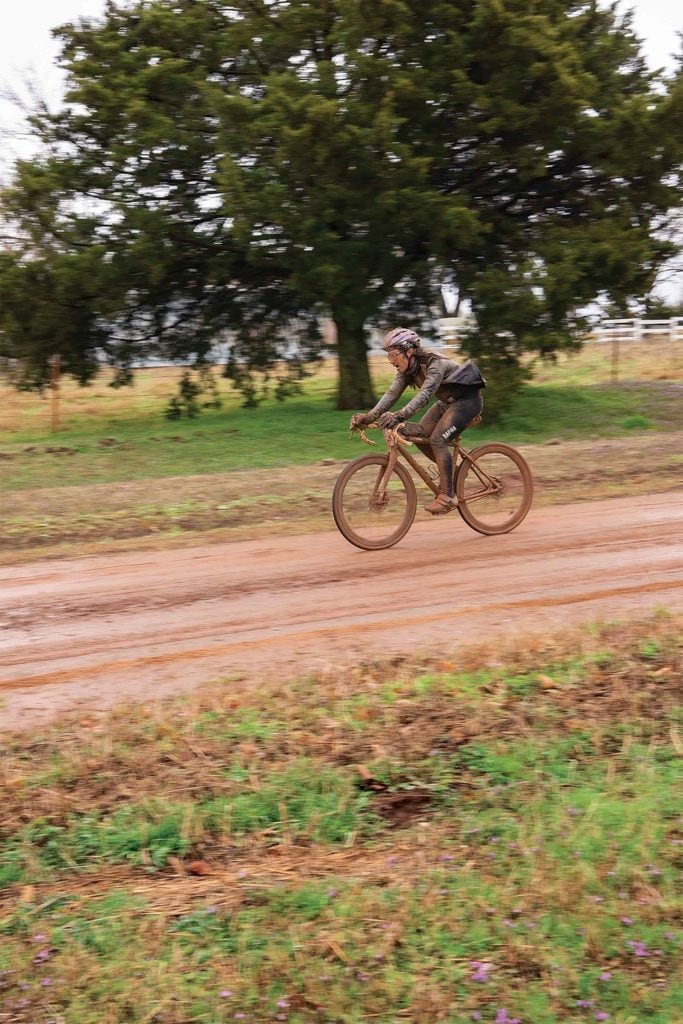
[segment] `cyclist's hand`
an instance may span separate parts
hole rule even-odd
[[[373,421],[373,416],[367,413],[357,413],[352,416],[349,425],[351,431],[361,430],[369,426]]]
[[[381,429],[394,429],[401,421],[400,417],[395,414],[390,412],[386,412],[379,417],[378,424]]]

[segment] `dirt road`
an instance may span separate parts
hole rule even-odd
[[[352,548],[335,532],[179,549],[41,562],[0,569],[0,715],[4,726],[28,726],[50,717],[58,710],[86,705],[100,709],[123,698],[155,699],[221,676],[301,675],[325,666],[402,653],[424,646],[453,652],[460,640],[472,643],[480,632],[530,632],[563,623],[624,616],[661,606],[683,610],[683,491],[538,509],[514,534],[490,539],[472,533],[455,514],[435,521],[419,521],[402,544],[385,552],[365,553]]]

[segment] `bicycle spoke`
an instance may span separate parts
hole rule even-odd
[[[523,457],[514,449],[504,444],[490,443],[472,451],[470,460],[466,460],[458,474],[457,491],[461,515],[472,528],[486,534],[504,533],[514,528],[523,520],[531,504],[533,489],[530,471]]]
[[[333,511],[337,525],[346,538],[359,547],[374,549],[390,546],[402,537],[410,526],[415,515],[416,503],[415,489],[408,472],[398,465],[386,484],[386,490],[382,492],[381,487],[387,460],[380,456],[369,456],[358,460],[345,469],[338,479],[333,497]]]

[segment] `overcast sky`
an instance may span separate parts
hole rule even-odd
[[[26,95],[25,81],[30,78],[42,95],[57,103],[61,95],[63,78],[55,64],[57,46],[49,31],[54,27],[82,16],[98,16],[104,11],[105,0],[20,0],[13,2],[6,0],[0,6],[0,173],[8,168],[14,156],[28,152],[18,135],[21,118],[15,105],[5,98],[8,90]],[[635,12],[635,27],[643,42],[645,54],[652,67],[672,67],[672,55],[681,49],[675,33],[683,31],[683,5],[680,0],[620,0],[622,9],[632,8]]]

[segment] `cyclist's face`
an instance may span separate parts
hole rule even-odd
[[[405,353],[397,349],[388,349],[387,356],[391,364],[401,373],[405,373],[408,368],[413,349],[410,349]]]

